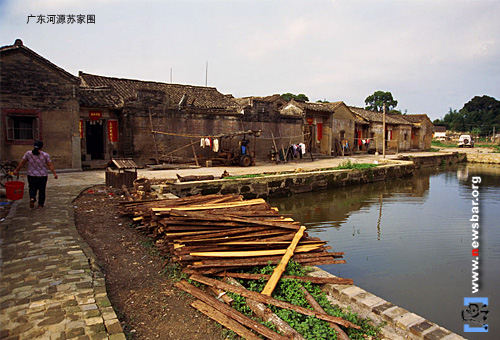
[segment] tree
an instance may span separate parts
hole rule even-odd
[[[365,104],[367,105],[364,109],[379,112],[383,112],[383,107],[384,101],[386,106],[386,112],[395,113],[401,113],[400,111],[394,110],[398,103],[398,101],[393,99],[392,93],[388,91],[389,92],[380,91],[376,91],[365,99]]]
[[[437,123],[446,125],[447,129],[459,132],[474,132],[474,134],[485,136],[491,134],[494,127],[497,132],[500,128],[500,101],[488,96],[476,96],[465,104],[462,109],[458,111],[450,108],[448,113],[440,120],[436,120]]]
[[[286,101],[291,101],[289,100],[294,99],[300,101],[309,101],[309,99],[306,95],[301,93],[301,94],[296,95],[291,93],[285,93],[281,95]]]
[[[489,96],[484,95],[482,96],[476,96],[464,105],[461,111],[464,116],[464,121],[466,129],[470,131],[475,130],[476,132],[480,130],[480,135],[484,136],[492,133],[494,126],[497,131],[500,126],[500,102],[494,98]]]

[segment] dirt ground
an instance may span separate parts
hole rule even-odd
[[[77,229],[95,253],[106,279],[106,286],[109,298],[122,324],[127,339],[166,339],[170,340],[201,339],[206,340],[227,339],[227,333],[217,324],[188,305],[193,299],[173,286],[174,282],[168,272],[173,268],[165,258],[156,253],[149,238],[130,227],[130,218],[121,215],[118,207],[119,193],[108,192],[104,187],[95,187],[84,192],[75,202],[75,217]]]

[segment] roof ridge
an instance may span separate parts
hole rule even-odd
[[[5,45],[0,48],[0,53],[4,52],[13,51],[21,51],[27,53],[31,55],[42,62],[53,68],[60,73],[66,77],[71,79],[72,81],[79,82],[80,80],[79,78],[53,63],[51,61],[29,48],[24,45],[21,39],[17,39],[13,45]]]
[[[197,85],[185,84],[173,83],[169,83],[157,81],[145,80],[126,78],[122,78],[109,76],[105,76],[87,73],[83,72],[84,71],[79,71],[79,77],[91,76],[92,77],[104,78],[112,80],[124,81],[142,83],[155,84],[171,86],[176,86],[187,87],[203,89],[215,89],[216,91],[216,87]]]

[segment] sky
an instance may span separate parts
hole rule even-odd
[[[357,1],[309,0],[289,1],[235,0],[170,1],[166,0],[88,0],[82,1],[60,0],[0,0],[0,46],[12,45],[18,37],[29,48],[75,76],[80,71],[105,76],[214,87],[223,93],[237,97],[270,95],[277,93],[305,93],[310,100],[344,101],[347,105],[365,107],[365,98],[379,90],[389,91],[398,102],[396,109],[409,113],[427,113],[432,120],[443,117],[451,108],[458,110],[475,96],[487,95],[500,99],[500,0],[441,1],[405,0],[382,1],[376,0]],[[37,23],[37,16],[60,15],[94,15],[96,23],[74,24]]]

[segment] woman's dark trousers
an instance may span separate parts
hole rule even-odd
[[[36,202],[37,191],[38,193],[38,205],[40,206],[44,206],[45,201],[45,197],[46,187],[48,176],[41,176],[43,177],[35,176],[28,176],[29,189],[29,193],[30,199],[34,199]]]

